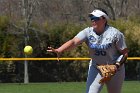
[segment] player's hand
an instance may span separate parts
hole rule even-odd
[[[51,48],[53,47],[48,47],[48,51],[47,49],[48,52],[53,52],[57,53],[58,52],[57,49]]]
[[[50,48],[49,46],[47,51],[49,52],[53,52],[57,54],[57,59],[59,62],[60,52],[57,50],[59,49],[55,49],[51,47]]]
[[[96,67],[100,70],[102,77],[102,79],[98,82],[100,83],[104,83],[110,80],[111,80],[112,76],[114,76],[117,70],[117,69],[116,65],[99,65]]]

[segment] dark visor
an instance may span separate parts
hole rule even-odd
[[[100,17],[90,16],[91,21],[96,21],[100,20]]]

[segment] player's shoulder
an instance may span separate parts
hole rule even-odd
[[[115,34],[122,34],[120,35],[124,34],[119,30],[116,28],[112,26],[109,26],[107,30],[108,30],[108,32]]]
[[[86,33],[89,33],[93,31],[93,27],[87,27],[82,30],[83,31]]]
[[[83,30],[88,31],[92,31],[93,29],[93,27],[87,27]]]

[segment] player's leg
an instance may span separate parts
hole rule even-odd
[[[87,83],[86,88],[87,86],[86,91],[86,93],[99,93],[101,90],[103,85],[99,84],[99,80],[101,79],[101,75],[100,75],[98,70],[97,70],[96,66],[92,65],[90,65],[89,68],[88,74]]]
[[[118,71],[115,75],[115,77],[114,75],[110,81],[106,83],[107,87],[108,93],[121,93],[121,90],[122,86],[125,76],[125,70],[123,66],[121,69],[121,70]]]

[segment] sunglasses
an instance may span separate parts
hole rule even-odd
[[[100,20],[100,17],[90,16],[91,21],[96,21]]]

